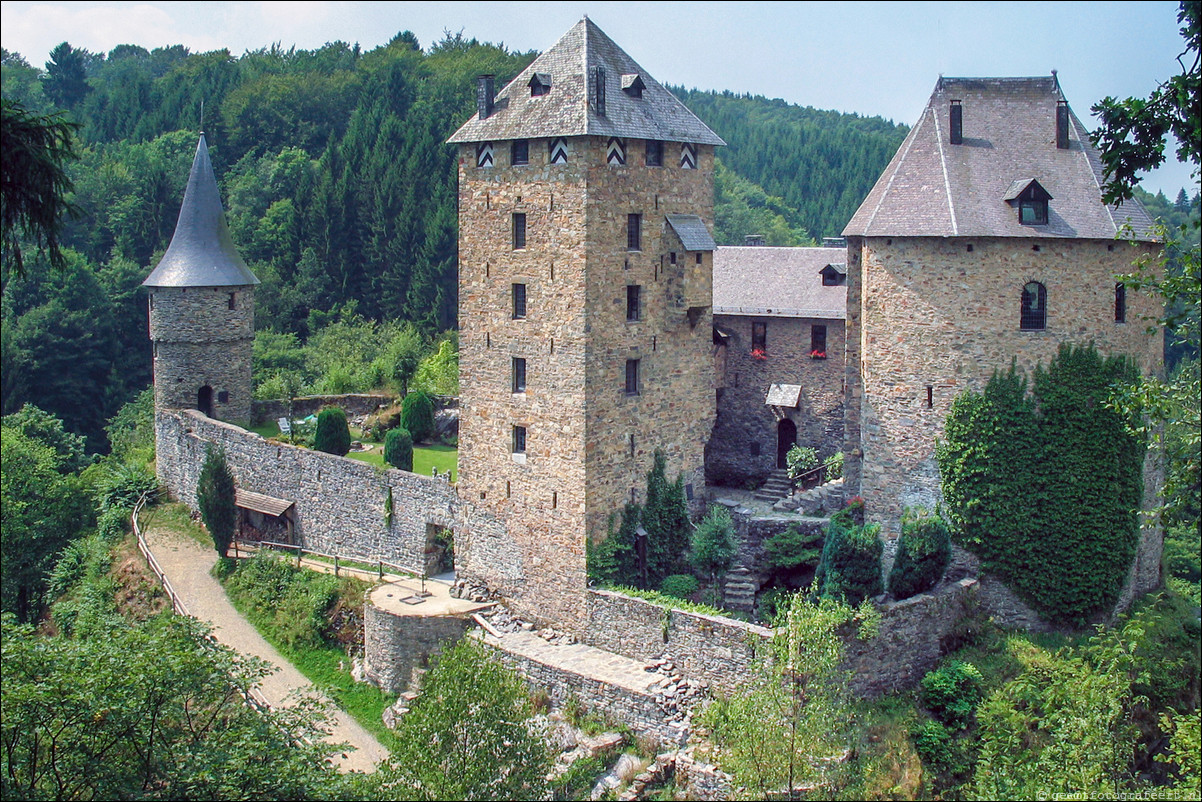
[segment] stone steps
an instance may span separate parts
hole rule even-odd
[[[785,469],[778,469],[772,473],[761,487],[753,494],[754,498],[770,502],[775,502],[789,495],[792,489],[792,485]]]

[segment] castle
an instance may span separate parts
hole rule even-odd
[[[1127,295],[1115,281],[1137,254],[1156,249],[1143,208],[1101,204],[1099,159],[1053,78],[940,79],[929,105],[846,230],[847,249],[716,248],[712,238],[714,149],[721,140],[585,17],[498,93],[490,75],[478,78],[476,114],[448,140],[458,148],[461,408],[458,485],[268,442],[231,424],[249,419],[254,278],[230,243],[202,137],[172,246],[150,277],[159,476],[178,497],[192,505],[204,444],[223,444],[242,488],[279,497],[277,507],[295,509],[296,537],[308,548],[399,562],[421,572],[434,527],[453,528],[459,577],[493,592],[521,615],[587,638],[599,614],[586,580],[585,542],[605,536],[608,517],[639,496],[655,450],[662,449],[695,506],[706,502],[705,468],[735,480],[773,469],[795,440],[831,451],[843,442],[849,491],[866,497],[868,514],[892,537],[904,504],[934,505],[939,493],[933,446],[952,398],[1017,358],[1023,368],[1051,358],[1060,342],[1095,342],[1103,351],[1132,354],[1147,374],[1161,370],[1160,337],[1145,332],[1140,316],[1154,313],[1151,299]],[[1158,584],[1159,546],[1148,534],[1129,585],[1134,594]],[[1125,222],[1135,231],[1137,246],[1114,240]]]

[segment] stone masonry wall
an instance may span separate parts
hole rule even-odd
[[[198,391],[207,386],[211,391],[212,414],[218,419],[241,423],[249,422],[251,415],[252,387],[251,365],[253,334],[254,288],[250,286],[231,287],[153,288],[149,303],[150,336],[153,342],[153,368],[156,409],[198,408]]]
[[[1145,317],[1158,314],[1154,301],[1143,293],[1127,293],[1127,323],[1114,322],[1114,276],[1129,271],[1132,260],[1154,247],[1102,240],[987,238],[852,238],[849,242],[849,336],[858,340],[856,350],[849,347],[848,394],[848,440],[844,452],[862,449],[862,466],[854,459],[847,473],[857,479],[870,519],[882,523],[885,536],[894,537],[904,505],[933,506],[939,499],[939,478],[933,450],[952,400],[965,388],[981,389],[994,371],[1008,369],[1013,358],[1028,375],[1036,365],[1050,363],[1061,343],[1095,344],[1102,353],[1131,355],[1146,375],[1162,372],[1161,335],[1147,335]],[[1047,327],[1039,331],[1019,330],[1021,288],[1029,281],[1041,281],[1047,289]],[[857,315],[851,311],[863,293]]]
[[[544,663],[535,659],[498,648],[495,639],[473,632],[484,643],[494,648],[504,663],[517,672],[534,688],[547,691],[554,706],[561,707],[570,696],[584,701],[591,712],[595,712],[606,718],[624,723],[641,736],[650,737],[662,747],[680,747],[687,730],[680,726],[672,726],[653,694],[641,693],[579,674],[568,669]]]
[[[161,482],[182,502],[196,510],[195,490],[208,443],[223,448],[239,488],[294,501],[297,542],[309,549],[367,560],[384,559],[417,573],[422,573],[429,525],[459,530],[458,503],[454,487],[445,481],[394,469],[379,470],[368,464],[338,456],[269,441],[236,426],[209,419],[194,410],[156,413],[157,474]],[[385,504],[391,490],[393,511],[390,522],[386,519]]]
[[[365,605],[364,636],[365,673],[370,680],[387,693],[398,693],[408,688],[415,668],[425,668],[432,657],[440,652],[445,645],[457,643],[473,625],[471,618],[449,615],[434,616],[424,615],[403,616],[383,610],[368,601]]]
[[[670,476],[684,470],[688,484],[702,488],[703,447],[714,417],[707,314],[689,324],[683,312],[668,321],[670,276],[659,269],[665,213],[690,212],[712,221],[712,148],[701,148],[699,170],[682,170],[667,158],[662,169],[642,165],[643,141],[629,140],[627,166],[607,166],[603,138],[570,138],[568,164],[550,165],[546,139],[529,141],[529,165],[510,165],[508,141],[495,143],[496,166],[477,168],[474,143],[460,148],[460,493],[490,527],[488,538],[475,538],[463,555],[465,576],[486,581],[509,599],[519,615],[579,633],[586,623],[585,539],[604,535],[606,521],[642,482],[657,445],[668,453]],[[642,251],[627,252],[626,221],[629,213],[643,214]],[[643,394],[626,397],[625,361],[641,358]],[[643,286],[641,320],[626,322],[626,286]],[[515,248],[514,223],[517,214],[525,215],[525,243]],[[525,287],[525,316],[514,313],[514,284]],[[526,387],[514,393],[514,364],[524,359]],[[514,453],[515,426],[525,429],[525,453]],[[504,562],[485,560],[477,545]]]
[[[717,315],[714,324],[731,335],[726,350],[725,368],[717,394],[717,420],[706,453],[707,477],[713,482],[728,486],[742,486],[749,481],[761,481],[777,467],[778,417],[765,402],[771,384],[801,385],[802,389],[799,408],[783,410],[797,428],[796,443],[817,449],[820,459],[842,450],[844,435],[844,324],[843,320]],[[751,357],[751,323],[766,322],[766,360]],[[814,325],[826,326],[827,359],[811,359],[811,330]]]

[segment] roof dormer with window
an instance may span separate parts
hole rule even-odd
[[[1053,197],[1034,179],[1022,179],[1012,182],[1003,199],[1012,206],[1018,208],[1019,222],[1023,225],[1047,225],[1049,220],[1048,211],[1048,203]]]

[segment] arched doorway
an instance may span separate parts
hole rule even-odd
[[[197,397],[197,409],[209,417],[213,417],[213,410],[212,406],[213,396],[213,391],[211,386],[205,385],[198,390]]]
[[[787,418],[783,418],[778,424],[777,468],[783,468],[787,467],[787,455],[790,449],[796,444],[797,434],[797,428],[793,421]]]

